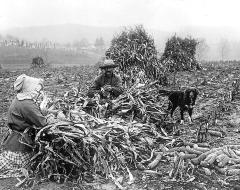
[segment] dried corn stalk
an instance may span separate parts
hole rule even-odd
[[[130,119],[131,120],[137,120],[143,122],[147,122],[154,123],[158,121],[163,121],[167,115],[166,110],[166,105],[167,101],[166,97],[163,97],[159,96],[158,91],[154,86],[152,82],[151,84],[142,86],[143,87],[138,88],[135,86],[129,89],[121,95],[115,100],[112,101],[111,109],[107,111],[109,112],[109,114],[121,116],[121,117]]]
[[[127,171],[128,168],[135,168],[140,163],[144,163],[146,167],[150,160],[149,157],[159,144],[158,142],[163,138],[156,130],[154,126],[140,123],[127,123],[123,121],[113,121],[95,122],[93,127],[88,124],[92,122],[91,118],[85,117],[85,120],[80,120],[59,122],[46,126],[37,133],[35,141],[37,142],[34,151],[36,155],[32,158],[29,182],[39,179],[51,179],[61,183],[69,180],[78,181],[84,180],[89,181],[100,177],[103,178],[110,178],[121,171]],[[83,115],[84,113],[76,111],[72,111],[72,114],[79,115]]]
[[[164,76],[164,69],[159,61],[157,57],[157,51],[155,47],[154,40],[151,36],[148,35],[142,26],[137,26],[133,29],[125,29],[123,32],[112,39],[110,48],[106,52],[106,57],[113,59],[115,63],[119,64],[120,70],[124,81],[130,81],[135,78],[137,74],[141,71],[143,71],[146,77],[150,79],[160,79],[164,78],[164,80],[159,80],[162,82],[166,82]]]
[[[164,52],[161,58],[161,62],[166,68],[169,72],[182,71],[189,70],[200,69],[200,66],[195,57],[197,42],[195,39],[188,38],[182,39],[180,37],[174,36],[172,38],[167,41]]]

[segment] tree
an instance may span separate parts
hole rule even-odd
[[[69,48],[70,46],[71,48],[71,43],[68,42],[64,44],[64,46]]]
[[[89,47],[90,43],[89,42],[86,38],[84,38],[80,40],[79,44],[80,48],[85,48]]]
[[[198,39],[198,41],[196,49],[196,57],[198,61],[206,60],[207,59],[207,55],[209,51],[210,48],[206,42],[206,40],[204,39]]]
[[[73,42],[73,46],[79,49],[85,48],[89,47],[90,44],[86,38],[81,39],[79,42],[78,40]]]
[[[79,48],[79,41],[75,40],[77,41],[73,41],[72,46],[76,48]]]
[[[230,45],[228,40],[226,39],[221,39],[219,43],[219,48],[221,59],[221,61],[223,61],[227,59],[230,51]]]
[[[104,49],[105,43],[102,37],[98,38],[95,40],[94,46],[98,49]]]

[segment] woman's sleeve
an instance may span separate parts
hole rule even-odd
[[[40,110],[40,109],[34,101],[30,100],[29,101],[25,101],[25,102],[22,108],[22,112],[23,116],[26,120],[28,122],[31,124],[35,125],[37,127],[41,128],[47,125],[47,120],[43,115]]]

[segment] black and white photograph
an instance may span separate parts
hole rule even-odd
[[[0,190],[187,190],[240,190],[240,10],[240,1],[236,0],[0,0]]]

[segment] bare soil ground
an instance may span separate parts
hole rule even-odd
[[[200,96],[198,97],[193,117],[193,124],[189,124],[187,118],[184,125],[177,124],[180,130],[180,137],[189,141],[196,139],[197,130],[202,123],[203,119],[206,115],[210,115],[218,109],[219,113],[216,117],[216,122],[211,129],[225,132],[223,137],[211,137],[207,140],[211,147],[219,147],[224,145],[240,143],[240,134],[238,131],[240,123],[240,101],[238,100],[231,102],[229,98],[229,93],[232,87],[232,82],[240,76],[240,66],[234,66],[225,67],[208,67],[202,71],[192,72],[182,72],[177,74],[177,80],[176,87],[185,87],[189,86],[198,88],[200,92]],[[207,175],[203,170],[199,168],[194,171],[195,178],[191,181],[187,182],[175,181],[168,178],[169,172],[172,166],[167,159],[162,159],[156,170],[157,173],[145,173],[141,171],[132,171],[135,181],[132,185],[127,184],[128,178],[127,174],[121,179],[123,187],[130,190],[140,190],[144,189],[153,190],[157,189],[161,190],[166,189],[184,189],[214,190],[221,189],[225,190],[236,189],[240,189],[240,183],[239,176],[230,177],[220,174],[213,169],[211,175]],[[26,71],[29,75],[45,77],[46,85],[46,90],[53,92],[57,90],[60,95],[65,90],[69,90],[72,86],[81,85],[83,94],[85,92],[91,80],[96,76],[96,72],[92,69],[86,67],[82,68],[63,68],[41,71]],[[1,124],[1,137],[5,131],[6,113],[9,105],[14,95],[12,88],[13,81],[20,72],[0,72],[0,99],[2,100],[0,104]],[[37,190],[58,189],[64,189],[109,190],[118,189],[114,183],[110,181],[101,181],[92,183],[83,183],[82,185],[70,184],[58,184],[51,182],[44,182],[32,188]],[[9,179],[0,179],[0,189],[7,189],[12,190],[19,189],[14,186],[19,181],[14,178]],[[175,112],[174,117],[175,122],[179,120],[179,112]],[[58,83],[58,75],[64,75],[62,83]],[[46,73],[50,73],[52,77],[46,77]],[[219,103],[224,102],[223,105]]]

